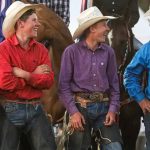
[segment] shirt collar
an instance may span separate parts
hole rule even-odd
[[[9,38],[8,37],[8,42],[9,40],[11,44],[16,46],[19,45],[20,45],[20,44],[17,38],[16,34],[15,34]],[[31,46],[37,43],[36,42],[34,39],[33,40],[32,38],[29,42],[29,46]]]
[[[86,48],[90,49],[85,41],[86,40],[83,40],[80,42],[81,46],[84,46],[82,47]],[[104,49],[104,44],[102,43],[100,43],[97,48],[96,50],[99,50]]]

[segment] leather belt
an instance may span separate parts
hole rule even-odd
[[[99,92],[93,92],[89,93],[85,92],[79,92],[75,93],[75,96],[78,96],[82,98],[87,99],[91,101],[96,102],[104,101],[105,98],[109,99],[108,98],[108,97],[107,93]]]
[[[10,102],[9,103],[23,104],[31,104],[32,105],[41,104],[41,100],[39,98],[35,98],[33,99],[27,99],[29,100],[25,99],[21,99],[11,100],[6,99],[4,103]]]
[[[79,92],[75,93],[75,95],[76,103],[80,103],[81,107],[87,108],[86,107],[88,103],[103,102],[108,102],[109,100],[109,99],[106,93],[96,92],[90,93]]]

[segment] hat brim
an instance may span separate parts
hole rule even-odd
[[[6,16],[3,22],[2,29],[3,34],[5,38],[7,38],[11,36],[15,33],[15,25],[17,21],[24,13],[30,9],[38,9],[39,6],[41,6],[41,4],[30,4],[28,5],[19,11],[17,14],[11,15]]]
[[[75,40],[75,39],[80,37],[84,31],[92,25],[102,20],[115,19],[117,19],[117,17],[109,16],[104,16],[102,17],[97,17],[86,22],[81,25],[78,26],[73,35],[73,39]]]

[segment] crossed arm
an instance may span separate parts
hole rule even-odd
[[[48,88],[52,85],[53,81],[54,74],[53,73],[50,67],[50,66],[47,65],[47,64],[44,64],[37,66],[35,70],[33,72],[29,72],[18,67],[13,67],[13,70],[12,71],[15,76],[16,77],[24,79],[26,82],[28,84],[34,87],[35,88],[43,89]]]
[[[36,66],[35,70],[29,71],[25,69],[22,69],[21,65],[17,62],[15,62],[11,61],[11,58],[9,53],[4,51],[0,51],[0,88],[1,90],[12,91],[23,89],[24,89],[25,86],[32,86],[33,88],[42,89],[46,89],[50,88],[53,83],[54,79],[54,74],[52,70],[51,69],[51,65],[50,60],[48,57],[47,53],[43,51],[41,57],[39,57],[39,63],[37,63],[42,65]]]
[[[17,77],[19,77],[25,79],[26,81],[30,81],[29,80],[31,76],[31,73],[29,72],[22,69],[18,67],[13,67],[13,74]],[[48,65],[44,64],[43,64],[39,66],[37,66],[37,67],[32,73],[35,74],[49,74],[51,71],[50,67]]]

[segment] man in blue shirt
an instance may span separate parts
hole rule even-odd
[[[132,98],[136,101],[137,101],[141,108],[144,114],[144,119],[145,131],[147,142],[147,150],[150,150],[150,42],[148,42],[139,49],[141,50],[137,51],[137,52],[130,63],[127,67],[124,74],[124,84],[126,89],[127,89],[130,96]],[[145,88],[143,90],[142,83],[142,75],[145,70],[148,73],[147,78],[147,84]],[[149,16],[150,14],[150,10],[145,14]]]
[[[2,24],[5,17],[5,13],[7,9],[12,2],[11,0],[1,0],[0,3],[0,29],[2,29]],[[2,30],[0,30],[0,41],[1,43],[4,39],[4,37],[2,33]]]

